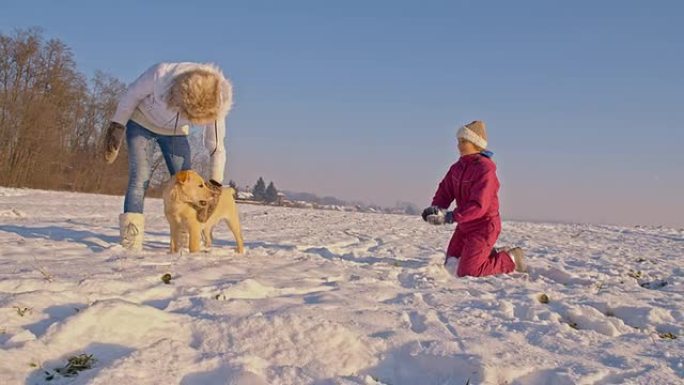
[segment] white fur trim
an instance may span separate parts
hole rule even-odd
[[[457,138],[461,138],[473,143],[474,144],[483,149],[486,149],[488,144],[487,141],[465,126],[463,126],[458,129],[457,134]]]

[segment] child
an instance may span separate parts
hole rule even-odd
[[[467,276],[477,277],[514,272],[523,272],[527,270],[523,262],[523,251],[519,248],[499,251],[493,248],[501,229],[498,195],[499,183],[496,173],[496,164],[490,159],[493,154],[487,150],[487,138],[484,122],[475,121],[458,129],[458,147],[461,157],[450,169],[439,185],[432,202],[432,206],[423,211],[422,216],[425,221],[436,225],[456,222],[457,226],[447,249],[445,265],[450,274],[455,274],[460,277]],[[456,207],[454,211],[446,211],[455,199]]]

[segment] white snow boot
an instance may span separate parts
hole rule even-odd
[[[141,251],[142,249],[144,230],[144,217],[142,213],[122,213],[119,217],[121,244],[124,248],[134,251]]]
[[[527,267],[525,261],[523,248],[522,250],[520,247],[515,247],[510,249],[506,250],[507,253],[511,258],[515,264],[515,272],[527,272]]]
[[[457,273],[458,269],[459,259],[455,257],[447,257],[447,259],[444,264],[444,267],[447,272],[451,275],[455,277],[459,277]]]

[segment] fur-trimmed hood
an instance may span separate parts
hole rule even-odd
[[[164,99],[169,107],[175,110],[194,124],[207,124],[226,116],[232,105],[232,85],[217,66],[212,64],[180,63],[176,71],[171,72],[172,77]]]

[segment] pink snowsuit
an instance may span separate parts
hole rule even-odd
[[[457,273],[458,277],[469,276],[478,277],[512,272],[515,268],[515,264],[506,252],[498,252],[493,248],[501,230],[498,195],[499,183],[496,173],[496,165],[492,160],[481,154],[470,154],[462,157],[451,167],[439,186],[431,204],[446,210],[455,199],[454,221],[458,223],[447,249],[447,257],[459,257]]]

